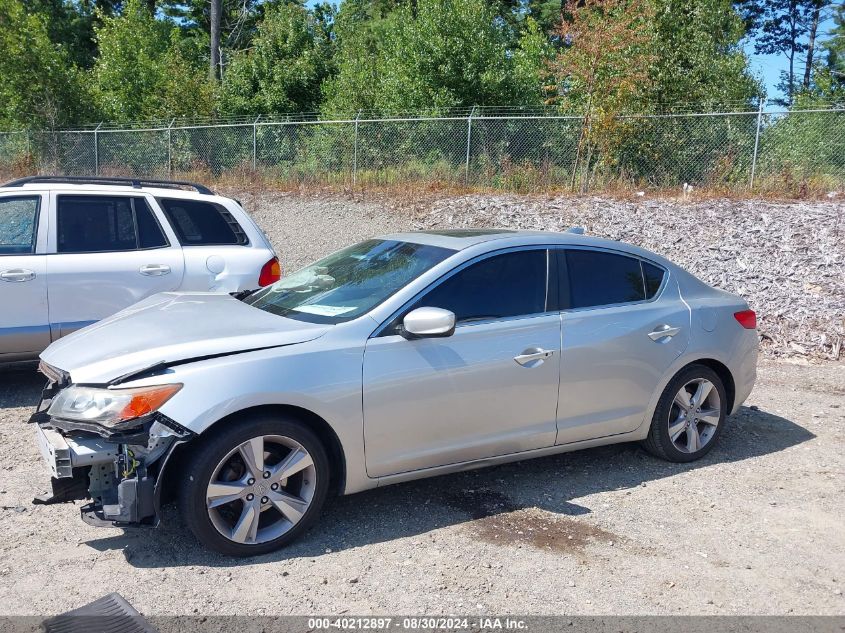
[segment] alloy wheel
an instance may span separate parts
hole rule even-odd
[[[712,382],[704,378],[699,378],[687,382],[676,394],[669,411],[668,422],[669,437],[675,448],[684,453],[694,453],[700,450],[713,439],[721,417],[721,404],[718,390]]]
[[[310,507],[316,488],[316,469],[311,455],[301,444],[288,437],[277,435],[267,435],[251,438],[232,449],[218,464],[213,472],[206,490],[206,504],[210,520],[221,535],[234,542],[247,545],[264,543],[279,538],[300,521]]]

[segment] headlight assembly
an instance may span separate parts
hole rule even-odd
[[[128,422],[155,412],[184,386],[179,383],[135,388],[115,389],[98,388],[72,385],[55,396],[48,410],[49,416],[69,420],[94,423],[111,428],[123,426]]]

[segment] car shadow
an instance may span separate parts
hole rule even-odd
[[[31,407],[33,412],[39,401],[41,392],[46,382],[46,378],[37,371],[37,362],[26,362],[10,363],[0,368],[0,409],[23,408]]]
[[[572,501],[599,492],[629,490],[661,479],[723,463],[736,462],[781,451],[816,437],[811,432],[788,419],[749,407],[742,407],[728,422],[715,448],[701,460],[687,464],[673,464],[650,456],[635,444],[612,445],[390,486],[329,500],[318,523],[298,540],[280,551],[250,559],[237,559],[220,556],[201,547],[186,530],[172,504],[165,508],[162,524],[156,531],[137,527],[116,536],[88,541],[87,545],[99,550],[123,550],[129,564],[142,568],[157,568],[199,565],[220,567],[249,565],[303,557],[309,558],[370,544],[423,535],[448,525],[467,524],[477,535],[498,544],[507,544],[509,540],[568,551],[590,540],[613,541],[615,536],[578,517],[594,510]],[[534,509],[549,512],[553,518],[538,522]],[[513,520],[521,510],[530,514]]]

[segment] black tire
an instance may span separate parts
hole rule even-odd
[[[315,522],[326,499],[330,477],[329,461],[324,447],[316,435],[304,424],[296,419],[262,414],[227,420],[224,427],[216,431],[211,429],[209,436],[199,438],[186,462],[179,488],[179,506],[183,519],[196,538],[205,546],[224,555],[243,557],[265,554],[280,548],[297,538]],[[310,454],[316,475],[310,504],[300,519],[282,535],[275,539],[260,543],[238,543],[226,537],[214,526],[207,507],[206,493],[210,480],[218,466],[229,452],[251,439],[261,436],[282,436],[295,441]]]
[[[727,397],[723,382],[713,370],[704,365],[692,364],[681,370],[668,384],[662,393],[652,419],[648,435],[642,443],[643,447],[654,456],[673,462],[684,463],[699,459],[708,453],[716,443],[725,423]],[[670,436],[669,429],[670,415],[675,397],[683,386],[697,379],[704,379],[710,381],[718,392],[719,402],[719,416],[718,423],[706,442],[697,450],[688,453],[678,449]]]

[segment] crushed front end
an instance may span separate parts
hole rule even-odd
[[[154,388],[122,389],[114,385],[90,386],[72,385],[68,374],[42,362],[38,368],[47,378],[48,382],[36,411],[29,420],[36,428],[36,438],[43,458],[51,475],[52,493],[35,498],[34,503],[53,503],[89,499],[89,503],[82,507],[82,517],[88,524],[104,526],[123,526],[133,524],[157,524],[162,474],[176,446],[192,439],[195,434],[157,411],[156,400],[149,398],[138,403],[139,396],[146,396]],[[111,412],[112,419],[90,414],[92,407],[108,408],[111,394],[118,394],[114,408],[123,407],[118,413]],[[107,395],[83,410],[84,401],[78,406],[79,412],[73,410],[87,391],[91,393]],[[71,389],[76,389],[76,399],[69,405],[65,402]],[[132,397],[128,404],[123,404],[127,397]]]

